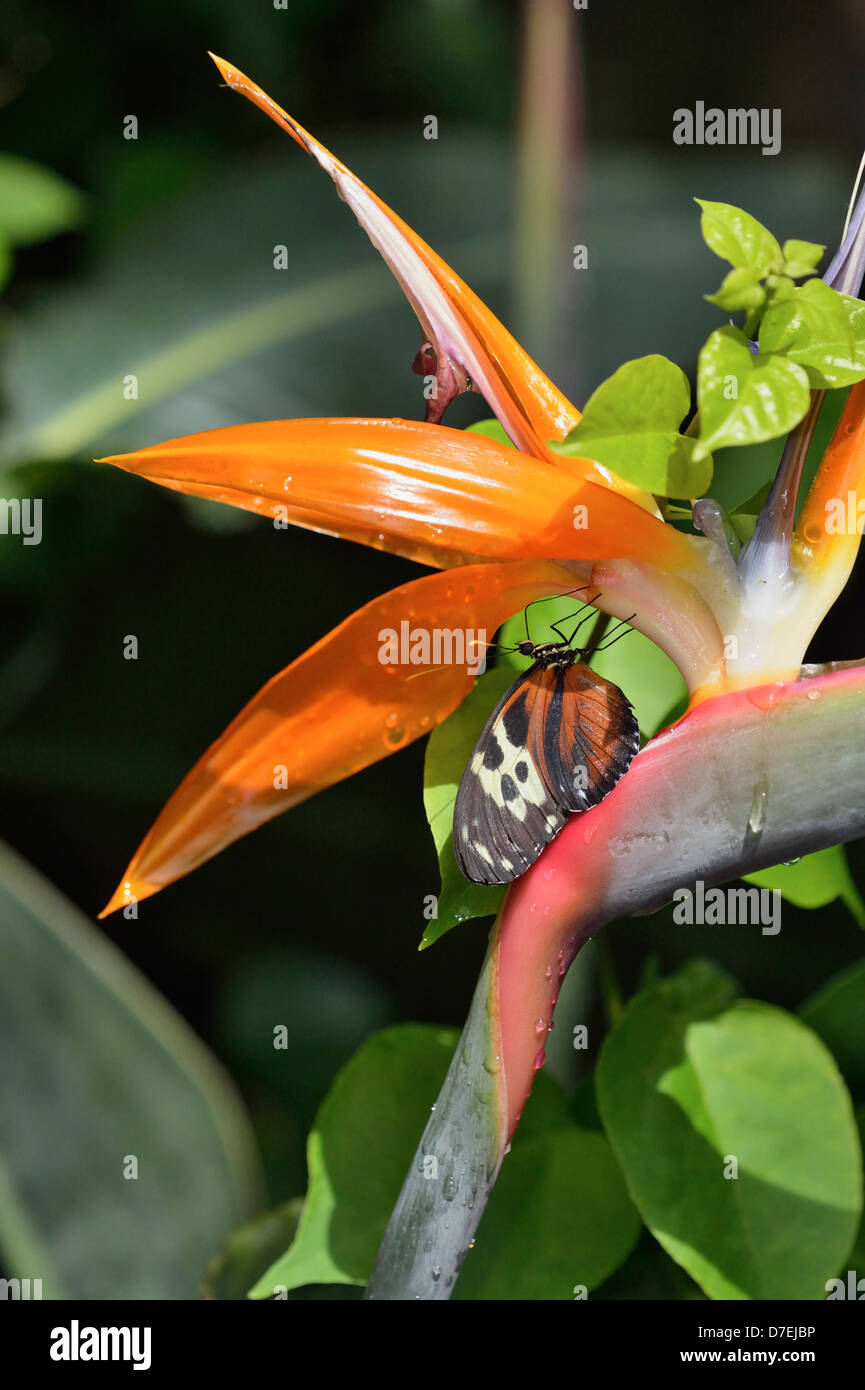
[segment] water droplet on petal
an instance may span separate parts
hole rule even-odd
[[[754,836],[761,835],[766,825],[768,806],[768,784],[763,777],[754,789],[748,823],[748,832]]]

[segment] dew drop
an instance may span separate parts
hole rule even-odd
[[[766,825],[768,806],[768,787],[765,777],[754,788],[748,823],[748,831],[750,835],[755,836],[761,835]]]

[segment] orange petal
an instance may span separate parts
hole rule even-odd
[[[690,552],[682,535],[608,487],[591,480],[594,466],[579,459],[562,459],[557,469],[479,434],[412,420],[313,419],[245,424],[192,435],[103,460],[178,491],[229,503],[275,519],[276,524],[296,524],[373,545],[436,567],[448,567],[474,559],[565,558],[577,559],[636,558],[673,566],[689,562]]]
[[[263,687],[192,769],[159,815],[102,916],[150,895],[202,863],[241,836],[322,789],[379,760],[429,731],[455,709],[471,688],[474,677],[465,664],[383,664],[379,658],[388,628],[402,636],[401,623],[408,623],[408,634],[438,633],[446,656],[449,633],[457,633],[455,656],[461,641],[468,645],[467,661],[477,669],[475,650],[482,654],[501,622],[536,597],[574,589],[574,574],[551,564],[526,563],[471,566],[447,573],[428,575],[397,588],[360,609]]]
[[[480,390],[518,447],[541,457],[550,457],[543,441],[563,438],[580,418],[580,412],[564,398],[496,318],[451,268],[358,178],[244,74],[214,54],[210,54],[228,86],[244,94],[297,141],[333,179],[340,194],[399,281],[440,361],[441,389],[449,398],[465,389],[466,377]]]
[[[855,524],[858,516],[858,503],[865,500],[865,381],[852,387],[829,445],[802,508],[797,526],[796,549],[802,565],[815,575],[827,567],[843,572],[845,583],[855,559],[861,535]],[[841,512],[845,523],[853,521],[854,525],[840,526]]]
[[[798,581],[798,604],[795,616],[797,627],[805,634],[813,634],[847,584],[858,554],[865,499],[865,381],[852,387],[833,435],[800,513],[793,539],[792,554]]]

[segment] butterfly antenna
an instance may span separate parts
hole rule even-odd
[[[600,591],[594,595],[578,610],[560,619],[558,624],[550,624],[551,630],[556,632],[563,641],[570,645],[573,641],[574,637],[583,625],[594,617],[600,616],[596,610],[588,613],[577,625],[570,637],[566,638],[564,634],[560,629],[563,624],[579,614],[584,608],[593,604],[601,595]]]
[[[606,650],[622,638],[628,635],[632,630],[628,625],[637,614],[633,612],[627,620],[620,620],[616,628],[613,629],[613,633],[601,644],[593,648],[590,654],[593,655],[597,652],[601,652]],[[616,630],[623,627],[625,631]]]
[[[551,601],[556,598],[568,596],[573,593],[584,591],[590,587],[590,583],[565,592],[566,593],[559,595],[550,595],[531,601],[526,607],[524,611],[525,624],[526,628],[526,640],[531,641],[528,626],[528,612],[529,608],[539,603]]]
[[[406,681],[429,675],[443,668],[438,665],[430,665],[426,669],[411,674],[405,677]],[[500,644],[493,642],[487,642],[483,643],[477,642],[475,649],[475,659],[477,659],[478,649],[482,644],[486,651],[493,647],[498,647],[505,653],[516,651],[516,648],[506,648],[500,647]]]

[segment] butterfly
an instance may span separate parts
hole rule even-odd
[[[497,884],[511,882],[527,870],[570,817],[599,803],[624,775],[639,748],[639,727],[631,705],[621,689],[589,668],[585,658],[627,634],[620,631],[601,647],[581,648],[572,645],[578,630],[593,613],[579,623],[568,639],[557,625],[551,625],[561,640],[536,644],[529,637],[526,609],[526,639],[513,648],[533,661],[509,688],[487,720],[460,781],[454,806],[453,841],[456,860],[463,875],[474,883]]]

